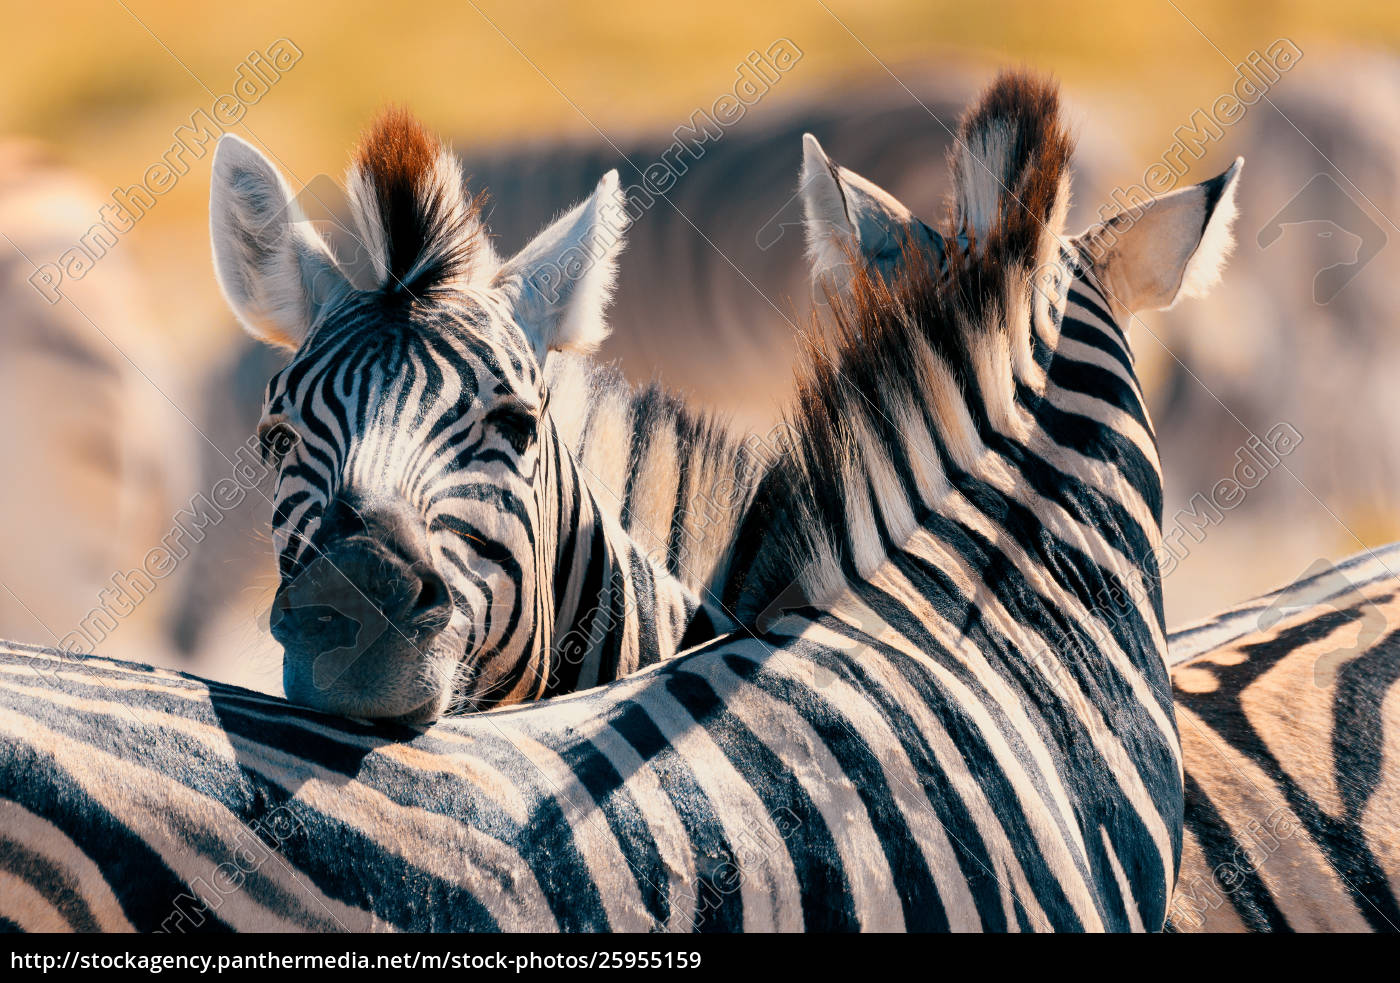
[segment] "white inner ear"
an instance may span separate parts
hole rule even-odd
[[[211,240],[216,277],[229,306],[250,335],[270,343],[295,348],[302,342],[321,309],[347,287],[322,238],[310,227],[281,174],[256,148],[230,133],[221,137],[213,159],[210,206]]]
[[[548,226],[497,271],[494,282],[506,293],[513,315],[530,340],[542,365],[549,350],[594,351],[610,333],[603,316],[612,296],[618,257],[623,248],[628,219],[616,169],[605,174],[592,195]]]
[[[1243,158],[1238,158],[1227,173],[1225,185],[1198,244],[1183,273],[1180,290],[1173,302],[1182,298],[1202,298],[1218,284],[1235,243],[1233,227],[1238,214],[1236,195],[1238,184],[1238,174]]]
[[[1234,243],[1232,226],[1238,212],[1235,200],[1242,157],[1219,178],[1165,195],[1096,226],[1078,238],[1094,265],[1119,316],[1146,310],[1170,309],[1181,297],[1201,297],[1218,283]]]

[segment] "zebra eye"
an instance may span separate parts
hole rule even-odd
[[[267,418],[259,424],[257,432],[260,452],[263,462],[270,467],[280,467],[285,457],[301,438],[283,415]]]
[[[486,419],[510,445],[517,454],[522,454],[535,439],[538,421],[536,416],[523,403],[508,401],[492,409]]]

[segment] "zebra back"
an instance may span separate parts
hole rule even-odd
[[[1171,635],[1172,674],[1185,768],[1186,826],[1182,865],[1168,925],[1174,931],[1400,931],[1400,764],[1392,750],[1400,745],[1400,629],[1399,544],[1365,553]]]

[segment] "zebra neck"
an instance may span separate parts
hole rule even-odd
[[[554,424],[588,484],[595,489],[598,508],[618,520],[626,534],[682,583],[711,602],[716,626],[731,624],[717,599],[727,596],[740,523],[765,472],[780,451],[785,427],[778,425],[764,433],[734,430],[724,419],[653,383],[639,389],[628,382],[615,364],[600,364],[581,354],[552,353],[546,367]]]
[[[557,475],[555,500],[557,520],[553,572],[553,625],[545,696],[570,692],[618,679],[639,669],[677,654],[700,606],[695,593],[674,576],[625,531],[615,515],[601,507],[588,478],[580,472],[567,446],[551,431],[546,459]]]

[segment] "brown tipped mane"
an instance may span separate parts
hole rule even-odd
[[[978,102],[966,112],[960,122],[958,138],[949,152],[950,166],[956,176],[997,182],[1000,207],[989,230],[1006,246],[1023,247],[1038,241],[1054,209],[1062,176],[1067,172],[1074,144],[1061,119],[1058,89],[1054,82],[1023,72],[1007,72],[997,77]],[[961,234],[972,237],[990,231],[973,229],[970,216],[953,201],[953,221]],[[959,175],[958,154],[970,153],[981,174]],[[994,159],[983,151],[990,136],[1006,141]]]
[[[351,173],[362,175],[376,214],[364,218],[382,229],[386,292],[402,289],[419,294],[469,269],[476,252],[480,230],[480,198],[468,198],[463,187],[460,168],[452,151],[433,135],[405,108],[389,107],[374,121],[363,137],[355,155]]]
[[[393,106],[385,109],[365,133],[357,150],[356,159],[370,176],[381,199],[419,188],[427,178],[436,161],[439,144],[410,112],[401,107]]]

